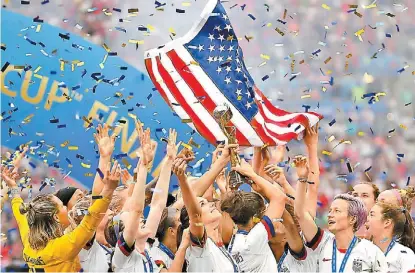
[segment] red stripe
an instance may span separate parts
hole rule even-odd
[[[279,108],[275,107],[261,91],[255,86],[254,88],[256,93],[260,96],[263,102],[267,108],[268,109],[275,115],[278,116],[283,116],[289,114],[293,114]],[[308,112],[306,113],[314,115],[320,119],[324,118],[323,117],[323,116],[314,112]],[[261,103],[260,101],[259,103]]]
[[[276,125],[280,127],[287,127],[295,123],[299,123],[303,125],[303,126],[307,126],[309,123],[309,119],[304,115],[299,113],[294,117],[293,118],[282,121],[276,121],[266,116],[263,106],[261,102],[259,102],[257,103],[259,110],[259,111],[263,117],[265,122],[271,124]],[[296,128],[293,128],[293,132],[294,130]],[[290,113],[288,114],[292,114],[294,113]]]
[[[267,132],[268,134],[282,142],[288,142],[293,139],[297,137],[297,134],[293,132],[281,134],[276,133],[274,130],[269,129],[266,122],[264,124],[263,130]]]
[[[213,144],[216,144],[216,139],[212,132],[208,129],[189,105],[178,88],[177,87],[174,82],[170,75],[161,63],[159,57],[156,57],[157,67],[160,74],[168,88],[177,101],[187,114],[188,114],[199,133],[203,136],[210,142]]]
[[[277,144],[273,139],[266,134],[261,124],[254,118],[251,122],[252,125],[255,130],[260,137],[262,141],[266,144],[273,146]]]
[[[215,103],[210,96],[196,78],[190,70],[187,65],[178,55],[173,49],[166,54],[171,60],[173,64],[177,71],[185,81],[194,94],[198,98],[204,98],[199,100],[200,102],[210,114],[213,118],[213,113],[217,105]],[[250,142],[232,122],[229,122],[229,126],[234,126],[236,129],[236,137],[240,146],[251,146]]]
[[[161,86],[156,79],[153,72],[152,63],[151,59],[146,59],[145,61],[145,65],[150,78],[160,94],[169,106],[172,107],[170,102],[166,94]]]

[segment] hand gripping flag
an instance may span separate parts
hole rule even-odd
[[[185,121],[211,143],[215,144],[226,139],[213,115],[216,106],[227,104],[231,109],[233,116],[228,125],[236,127],[236,138],[241,146],[283,145],[299,136],[307,124],[314,125],[323,117],[313,112],[299,113],[291,113],[275,107],[271,103],[256,86],[245,66],[243,59],[243,54],[234,31],[224,8],[218,0],[210,0],[202,13],[201,18],[186,35],[157,48],[145,52],[145,65],[151,79],[163,98],[180,118]]]

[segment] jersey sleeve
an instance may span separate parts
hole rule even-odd
[[[29,228],[26,215],[20,213],[20,207],[23,203],[23,199],[19,197],[15,197],[17,198],[13,198],[11,202],[13,214],[15,218],[18,225],[20,236],[24,247],[28,246],[28,240]]]
[[[98,226],[108,208],[111,199],[107,198],[97,199],[92,205],[89,209],[87,215],[83,219],[79,225],[71,232],[64,235],[60,237],[55,240],[54,251],[55,255],[62,258],[63,260],[72,259],[78,255],[80,251],[92,237],[93,237]]]
[[[415,272],[415,255],[413,252],[409,253],[402,253],[402,250],[400,254],[401,262],[401,272],[407,273],[408,272]]]
[[[132,246],[128,246],[124,239],[123,235],[122,233],[117,243],[112,260],[112,265],[116,268],[123,268],[127,267],[126,265],[130,262],[132,258],[132,254],[135,248],[135,242]]]
[[[206,247],[207,239],[207,235],[206,230],[205,228],[203,237],[200,239],[195,236],[190,232],[190,239],[191,243],[186,254],[191,255],[198,256],[202,255],[202,254]]]
[[[320,228],[318,228],[318,230],[316,234],[313,239],[309,242],[306,243],[306,246],[314,252],[316,253],[320,253],[320,252],[324,246],[328,239],[330,239],[330,233],[326,232]]]
[[[267,246],[270,239],[275,236],[275,230],[271,220],[265,215],[262,220],[251,229],[246,238],[246,243],[245,247],[252,253],[258,253],[260,254],[264,252],[264,248]]]

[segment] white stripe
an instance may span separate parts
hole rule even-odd
[[[192,91],[184,80],[176,70],[171,61],[165,53],[160,53],[160,61],[171,77],[175,84],[182,94],[189,106],[200,119],[217,140],[221,141],[227,139],[216,121],[197,99]]]
[[[264,127],[264,120],[261,114],[259,113],[257,113],[254,118],[258,123],[259,124],[260,124],[263,129],[263,130],[267,136],[271,138],[276,144],[278,146],[284,145],[287,143],[282,141],[274,137],[268,133],[268,129]]]
[[[303,115],[307,117],[311,127],[319,121],[319,118],[315,115],[308,113],[290,113],[285,115],[279,116],[276,115],[269,109],[267,107],[264,103],[262,103],[262,107],[264,111],[265,116],[270,119],[277,122],[280,122],[292,119],[299,115]],[[262,99],[255,91],[255,97],[261,104]],[[295,131],[300,133],[300,130]],[[302,127],[301,131],[302,129],[303,131],[303,125]]]
[[[222,93],[203,70],[200,66],[196,65],[190,65],[186,67],[192,72],[192,73],[212,100],[216,105],[222,105],[226,103],[230,106],[233,116],[231,120],[236,127],[248,140],[252,146],[263,146],[264,144],[260,137],[256,132],[252,126],[242,115],[229,101]],[[179,46],[175,48],[175,50],[179,57],[187,64],[195,61],[188,51],[183,46]]]
[[[170,102],[170,104],[174,110],[182,120],[185,119],[190,119],[189,115],[186,112],[179,104],[173,96],[168,88],[164,82],[164,81],[159,73],[156,60],[155,58],[151,58],[152,66],[152,72],[155,78],[155,79],[163,90],[167,97]],[[187,123],[191,128],[195,130],[195,126],[191,123]],[[177,104],[175,105],[171,104],[173,103]]]

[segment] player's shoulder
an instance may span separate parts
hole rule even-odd
[[[373,254],[374,253],[381,252],[380,248],[374,244],[370,241],[366,239],[360,239],[359,246],[360,248],[364,249],[369,253]]]
[[[399,255],[403,255],[414,256],[415,258],[415,254],[413,250],[399,243],[396,243],[396,253],[397,251]]]

